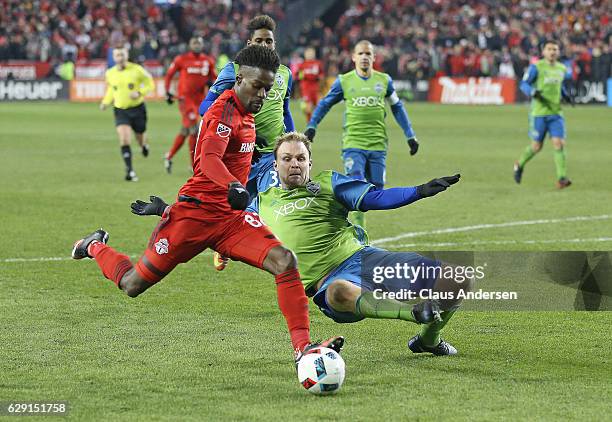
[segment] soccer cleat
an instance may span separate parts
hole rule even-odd
[[[143,144],[142,147],[142,154],[145,158],[148,157],[149,153],[149,145],[147,144]]]
[[[557,188],[559,189],[563,189],[569,187],[572,183],[569,179],[564,177],[564,178],[559,179],[556,183]]]
[[[71,255],[73,259],[79,260],[85,258],[92,258],[88,252],[88,248],[91,243],[95,241],[101,242],[105,244],[108,242],[109,236],[108,232],[107,232],[102,229],[99,229],[87,236],[75,242]]]
[[[214,266],[217,271],[222,271],[225,269],[229,262],[229,258],[222,255],[217,252],[214,252],[213,258],[213,262]]]
[[[456,348],[447,342],[442,339],[439,344],[433,347],[424,345],[420,336],[417,334],[408,341],[408,348],[414,353],[431,353],[436,356],[447,356],[456,355],[458,352]]]
[[[138,180],[136,173],[132,170],[126,174],[125,179],[127,181],[137,182]]]
[[[165,169],[168,174],[171,174],[172,170],[172,160],[170,159],[166,156],[164,159],[164,165]]]
[[[296,350],[295,356],[295,360],[296,368],[299,361],[303,356],[318,349],[318,348],[323,347],[331,349],[338,353],[340,353],[344,345],[344,337],[340,336],[336,336],[322,342],[311,343],[307,345],[302,351]]]
[[[426,300],[421,302],[414,305],[411,311],[412,315],[417,323],[421,324],[425,324],[437,321],[437,322],[441,321],[440,310],[439,304],[434,300]]]
[[[514,167],[514,179],[517,184],[520,184],[522,179],[523,167],[520,166],[518,162],[515,162]]]

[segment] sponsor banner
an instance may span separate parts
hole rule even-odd
[[[598,103],[602,104],[607,102],[606,87],[606,81],[579,81],[576,85],[575,97],[575,101],[577,104]],[[607,92],[610,93],[609,89]]]
[[[7,79],[12,74],[12,79],[25,80],[31,80],[43,78],[47,76],[51,69],[50,63],[44,62],[18,61],[10,61],[6,62],[0,63],[0,79]]]
[[[514,79],[498,78],[480,78],[472,77],[468,78],[440,77],[431,80],[428,99],[433,102],[437,102],[447,104],[490,104],[497,105],[514,103],[516,99],[516,82]]]
[[[104,79],[106,70],[108,69],[106,60],[98,59],[100,60],[91,60],[84,62],[77,62],[75,70],[75,75],[76,79]],[[151,73],[153,77],[163,77],[165,73],[163,65],[158,60],[146,60],[142,65],[147,71]]]
[[[67,100],[69,97],[69,85],[68,81],[56,80],[0,80],[0,101],[24,101],[47,100]]]
[[[70,85],[70,100],[78,102],[99,102],[103,97],[106,90],[106,82],[102,79],[74,79]],[[146,96],[147,99],[158,100],[165,99],[165,95],[164,80],[161,78],[154,78],[155,84],[155,90]]]
[[[407,80],[394,80],[393,83],[394,87],[400,98],[410,101],[428,101],[429,84],[429,80],[418,80],[414,82]]]

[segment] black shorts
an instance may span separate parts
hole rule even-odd
[[[143,103],[138,106],[126,109],[114,108],[115,126],[123,125],[129,125],[135,133],[140,134],[146,131],[147,116],[145,104]]]

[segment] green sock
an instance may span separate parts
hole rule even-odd
[[[400,302],[393,299],[376,299],[373,292],[365,292],[357,299],[356,306],[356,314],[367,318],[384,319],[398,319],[407,321],[416,322],[412,314],[412,305],[407,303]]]
[[[441,341],[440,334],[442,330],[448,321],[456,311],[458,308],[451,308],[451,309],[441,312],[441,316],[442,320],[438,322],[433,322],[428,324],[424,324],[421,329],[420,336],[424,344],[431,347],[438,345]]]
[[[556,169],[557,179],[566,178],[566,156],[565,149],[554,150],[554,158]]]
[[[360,211],[355,211],[351,213],[351,214],[354,224],[358,225],[365,229],[365,213]]]
[[[520,156],[518,161],[519,165],[521,168],[531,159],[535,156],[536,152],[534,152],[530,144],[524,151],[521,156]]]

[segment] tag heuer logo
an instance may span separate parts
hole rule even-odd
[[[311,181],[309,181],[306,185],[306,189],[314,195],[316,195],[315,196],[319,194],[321,187],[319,183]]]
[[[216,129],[216,134],[221,137],[224,138],[230,137],[229,136],[231,132],[231,128],[227,126],[222,123],[218,123],[218,125]]]
[[[157,253],[160,255],[168,253],[169,244],[167,238],[163,238],[154,244]]]
[[[284,83],[284,81],[283,77],[279,74],[277,74],[275,78],[276,82],[279,87],[282,87]]]

